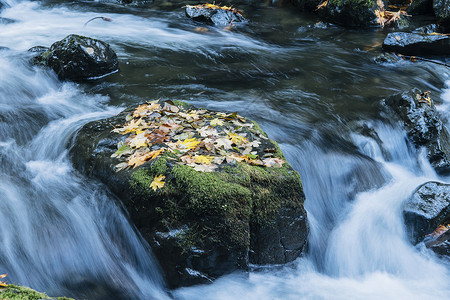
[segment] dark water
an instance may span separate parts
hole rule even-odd
[[[448,282],[449,267],[427,250],[408,244],[402,223],[401,206],[417,185],[428,180],[447,180],[436,175],[421,154],[412,148],[397,122],[386,117],[379,103],[384,96],[415,87],[431,91],[444,116],[448,117],[450,96],[445,86],[450,74],[449,68],[430,63],[404,61],[394,64],[376,64],[373,59],[381,53],[381,44],[387,32],[378,30],[351,30],[319,23],[315,16],[300,13],[291,8],[257,2],[233,2],[234,6],[244,9],[250,23],[227,30],[193,22],[185,17],[182,7],[186,2],[149,2],[138,5],[124,6],[109,2],[77,1],[2,1],[6,6],[1,12],[0,17],[14,19],[13,23],[0,23],[0,45],[11,49],[0,51],[0,264],[0,273],[7,273],[10,281],[28,285],[52,294],[63,294],[85,299],[163,299],[168,297],[161,274],[147,246],[128,222],[116,200],[103,186],[73,170],[67,151],[73,134],[86,122],[114,114],[126,106],[158,98],[183,100],[199,107],[238,112],[259,122],[271,138],[279,142],[288,160],[302,175],[311,230],[309,254],[286,268],[264,268],[246,275],[230,275],[211,285],[180,289],[170,294],[177,299],[443,299],[450,293]],[[119,55],[121,71],[100,81],[84,84],[62,83],[49,71],[30,66],[26,49],[38,45],[47,46],[71,33],[86,35],[109,42]],[[85,22],[96,16],[110,17],[113,22],[93,21],[84,27]],[[380,139],[369,138],[365,132],[375,132]],[[208,32],[199,32],[197,27],[206,27]]]

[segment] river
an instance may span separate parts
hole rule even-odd
[[[380,46],[387,32],[378,30],[360,31],[318,24],[314,16],[257,1],[235,1],[234,5],[245,10],[250,23],[228,30],[208,26],[206,31],[183,15],[182,3],[165,1],[126,6],[104,1],[32,1],[0,0],[4,6],[0,12],[0,47],[0,74],[0,273],[7,273],[9,282],[26,285],[53,295],[64,295],[84,299],[419,299],[446,299],[450,293],[450,263],[438,258],[421,244],[415,247],[409,243],[402,220],[402,205],[418,185],[429,180],[450,181],[435,174],[423,155],[414,150],[398,122],[387,118],[378,104],[383,97],[415,87],[430,91],[446,119],[450,118],[450,69],[432,63],[403,61],[395,64],[376,64],[373,59],[381,53]],[[116,114],[126,106],[158,98],[183,100],[199,107],[237,112],[257,121],[270,137],[278,142],[292,166],[301,174],[307,199],[305,203],[311,228],[308,254],[287,266],[257,266],[248,274],[232,274],[219,279],[214,284],[167,291],[160,271],[148,246],[128,221],[118,200],[100,183],[79,173],[73,168],[68,151],[76,131],[87,122]],[[81,34],[109,42],[120,59],[120,71],[102,80],[81,84],[59,81],[51,71],[29,65],[28,49],[36,45],[48,46],[70,34]],[[361,128],[368,128],[378,135],[378,141],[363,134]],[[85,25],[88,20],[97,16],[109,17],[111,22],[96,19]]]

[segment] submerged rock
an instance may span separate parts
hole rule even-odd
[[[445,32],[450,32],[450,0],[433,0],[433,9],[435,13],[438,22]]]
[[[383,49],[387,51],[396,52],[401,54],[410,55],[426,56],[429,55],[448,55],[450,52],[450,37],[445,35],[439,34],[430,35],[426,34],[399,32],[392,33],[389,33],[383,43]]]
[[[414,245],[424,240],[425,245],[437,253],[443,255],[450,255],[450,231],[446,230],[444,226],[450,223],[450,185],[436,182],[428,182],[417,188],[417,189],[405,206],[403,211],[405,223],[411,241]],[[442,225],[442,233],[435,229]]]
[[[265,264],[280,264],[292,261],[302,253],[308,232],[306,213],[303,207],[304,197],[300,177],[285,160],[276,143],[268,139],[256,124],[234,113],[230,114],[195,109],[182,103],[163,102],[140,105],[137,109],[129,109],[114,117],[86,124],[79,132],[71,151],[75,166],[83,172],[95,176],[105,183],[122,201],[131,219],[152,248],[166,276],[170,288],[208,282],[220,276],[238,270],[247,270],[250,263]]]
[[[203,4],[201,5],[194,5],[196,6],[186,5],[185,10],[186,16],[196,21],[206,22],[206,23],[223,26],[230,25],[237,22],[247,22],[242,12],[236,9],[229,7],[221,7],[216,5],[208,4]]]
[[[40,293],[36,291],[29,288],[15,285],[9,284],[5,287],[0,288],[0,299],[17,300],[33,299],[46,300],[73,300],[72,298],[62,297],[49,297],[44,293]]]
[[[425,147],[427,152],[428,159],[435,170],[441,174],[448,174],[450,171],[450,136],[439,115],[432,101],[429,97],[428,93],[423,93],[417,89],[394,95],[384,100],[384,103],[395,112],[397,116],[403,123],[407,131],[408,136],[416,147]]]
[[[118,60],[116,54],[107,43],[87,37],[76,35],[70,35],[62,40],[52,44],[50,48],[33,59],[32,63],[47,66],[54,70],[61,80],[66,80],[81,81],[101,77],[117,71],[119,66]]]

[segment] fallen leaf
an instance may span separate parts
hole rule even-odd
[[[202,172],[213,172],[217,167],[217,166],[212,164],[208,165],[200,164],[202,165],[196,165],[194,166],[194,170]]]
[[[148,144],[148,140],[144,132],[141,133],[133,137],[128,143],[129,147],[134,148],[139,148],[146,147]]]
[[[214,119],[210,121],[210,125],[214,127],[217,126],[223,126],[224,124],[225,123],[221,120],[217,118],[214,118]]]
[[[197,155],[193,157],[195,163],[201,164],[205,164],[207,165],[211,164],[211,163],[214,158],[214,156],[198,155]]]
[[[278,168],[282,167],[283,163],[285,163],[285,161],[279,158],[267,158],[262,161],[264,165],[264,166],[269,167],[274,167]]]
[[[240,146],[248,143],[248,139],[243,136],[236,133],[230,132],[227,137],[232,141],[235,145]]]
[[[151,189],[152,187],[155,192],[159,187],[160,190],[163,186],[164,188],[165,182],[164,183],[165,176],[163,175],[156,175],[154,178],[154,179],[150,185]]]

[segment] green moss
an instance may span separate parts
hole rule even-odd
[[[240,247],[247,247],[249,243],[249,223],[265,226],[273,225],[280,208],[292,205],[302,205],[295,197],[295,190],[301,190],[301,183],[299,175],[287,163],[281,168],[268,168],[239,163],[232,165],[224,165],[220,171],[207,173],[195,171],[192,167],[170,163],[167,158],[163,157],[155,161],[150,167],[141,169],[133,173],[131,186],[142,195],[146,193],[146,201],[154,201],[162,206],[155,208],[162,218],[164,224],[170,228],[184,228],[178,237],[180,246],[186,250],[194,248],[204,248],[207,243],[218,243],[227,248]],[[149,187],[155,175],[166,175],[166,184],[161,190],[153,191]]]
[[[11,284],[10,283],[7,287],[0,289],[0,299],[17,300],[30,300],[49,299],[68,300],[72,300],[74,299],[63,297],[53,298],[49,297],[44,293],[40,293],[36,291],[29,288],[15,285]]]
[[[377,5],[377,1],[375,0],[329,0],[328,5],[341,6],[345,6],[345,5],[354,7],[358,6],[363,7],[373,7]]]
[[[183,107],[184,108],[188,108],[192,106],[188,103],[184,101],[177,100],[173,100],[174,105]]]

